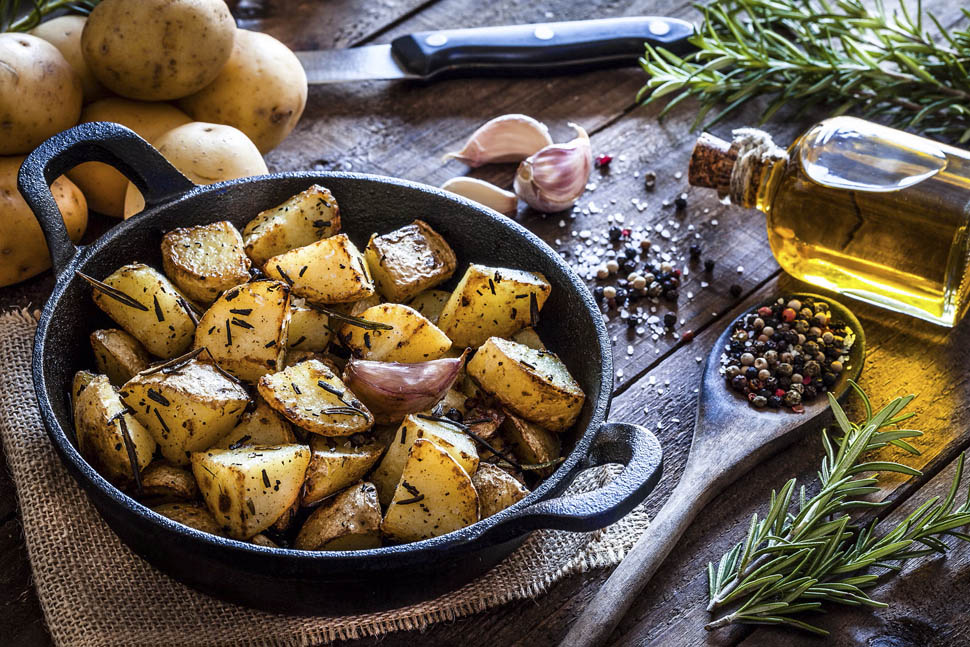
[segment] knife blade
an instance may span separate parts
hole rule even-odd
[[[643,55],[645,42],[682,55],[692,48],[687,39],[695,32],[690,22],[668,17],[634,17],[420,32],[398,37],[388,44],[363,46],[344,49],[297,52],[310,84],[321,84],[373,80],[429,80],[440,77],[494,75],[543,75],[633,64]]]

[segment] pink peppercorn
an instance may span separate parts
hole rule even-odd
[[[782,313],[782,317],[785,322],[791,322],[795,319],[797,314],[793,308],[785,308]]]
[[[771,316],[772,312],[771,308],[767,307],[760,307],[757,312],[759,316],[763,318]]]
[[[596,157],[595,162],[596,168],[600,168],[609,166],[613,158],[609,155],[603,154]]]

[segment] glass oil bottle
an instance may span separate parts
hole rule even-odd
[[[737,130],[731,144],[705,133],[698,141],[691,159],[689,178],[692,185],[716,188],[721,197],[741,206],[758,209],[766,213],[769,244],[780,266],[798,279],[860,300],[946,326],[953,326],[968,309],[968,222],[970,218],[970,152],[855,118],[838,116],[813,126],[785,151],[774,145],[765,133],[752,129]]]

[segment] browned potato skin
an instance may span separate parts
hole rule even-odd
[[[246,252],[257,266],[262,267],[270,258],[339,233],[341,227],[340,210],[336,200],[328,189],[315,184],[304,191],[288,199],[279,205],[261,212],[244,226],[243,233]]]
[[[255,408],[243,414],[238,425],[212,446],[216,448],[232,449],[252,445],[294,444],[297,440],[289,422],[269,406],[262,398],[257,395]]]
[[[383,453],[385,446],[377,442],[372,442],[356,447],[348,440],[337,438],[329,438],[313,434],[309,438],[311,457],[303,489],[301,504],[305,506],[311,506],[359,480],[374,466]]]
[[[117,329],[101,329],[91,333],[90,340],[95,359],[95,363],[100,373],[106,374],[113,385],[120,386],[129,380],[136,374],[147,368],[152,359],[139,341],[125,331]]]
[[[362,255],[346,234],[339,234],[283,253],[269,259],[263,269],[268,277],[288,283],[291,287],[294,295],[301,297],[312,304],[325,305],[356,302],[371,296],[375,290],[369,269]]]
[[[411,224],[386,234],[372,237],[365,251],[365,257],[373,275],[376,288],[387,300],[398,303],[406,301],[424,291],[449,279],[456,269],[457,261],[455,254],[445,240],[424,221],[416,220]]]
[[[512,447],[515,455],[522,463],[535,465],[549,462],[561,457],[561,441],[558,435],[513,414],[507,414],[502,430]],[[547,467],[535,472],[544,478],[553,473],[556,467]]]
[[[158,502],[168,502],[189,501],[195,499],[198,495],[198,489],[194,476],[187,470],[162,460],[155,460],[141,472],[142,492],[142,498],[149,499]]]
[[[82,32],[87,20],[87,16],[75,15],[62,15],[46,21],[31,30],[31,34],[49,42],[59,50],[78,76],[81,82],[84,103],[88,103],[109,95],[108,90],[101,85],[90,71],[84,59],[80,41]]]
[[[72,381],[72,390],[71,394],[72,402],[72,406],[76,405],[77,400],[83,391],[98,375],[89,371],[81,370],[76,373]]]
[[[161,247],[164,272],[189,298],[200,304],[210,304],[224,291],[249,280],[250,261],[244,253],[242,236],[229,221],[222,221],[188,228],[178,228],[163,235]]]
[[[472,482],[478,494],[481,516],[482,520],[501,511],[527,496],[531,492],[504,470],[483,462],[472,476]]]
[[[166,503],[152,507],[153,511],[172,520],[195,529],[218,536],[226,536],[222,529],[211,513],[204,505],[193,502]]]
[[[392,362],[414,363],[440,359],[451,348],[451,340],[433,324],[414,309],[399,303],[386,303],[371,307],[360,313],[360,317],[369,321],[391,325],[392,330],[366,330],[348,323],[340,329],[339,338],[355,357],[368,360]]]
[[[380,547],[381,510],[377,498],[376,488],[371,483],[361,482],[348,488],[314,510],[304,523],[294,543],[294,548],[301,550],[354,550]]]

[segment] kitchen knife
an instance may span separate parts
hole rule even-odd
[[[514,75],[538,75],[633,64],[644,54],[644,42],[681,54],[693,49],[687,40],[694,32],[693,24],[679,19],[661,17],[629,17],[622,18],[422,32],[401,36],[386,44],[332,50],[297,52],[311,85],[353,81],[406,79],[425,80],[446,76]]]

